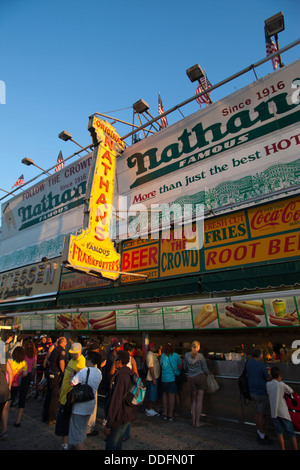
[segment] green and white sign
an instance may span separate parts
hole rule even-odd
[[[141,203],[150,208],[151,204],[177,203],[204,204],[204,209],[212,209],[229,204],[239,203],[256,196],[268,196],[270,192],[300,183],[300,167],[299,154],[300,144],[299,123],[300,117],[299,76],[300,60],[280,69],[223,99],[188,117],[125,150],[118,160],[117,172],[119,195],[128,197],[128,206]]]

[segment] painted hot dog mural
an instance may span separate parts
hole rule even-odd
[[[171,312],[165,307],[148,309],[148,313],[151,317],[148,322],[149,329],[152,324],[157,324],[157,318],[160,317],[161,329],[169,330],[177,328],[177,322],[184,322],[184,329],[192,329],[196,330],[207,329],[243,329],[300,327],[300,297],[281,297],[281,293],[274,293],[274,297],[258,300],[243,300],[219,303],[212,303],[173,307]],[[115,310],[63,313],[51,316],[52,320],[43,314],[45,325],[44,329],[51,329],[51,320],[55,330],[99,331],[114,331],[133,328],[136,330],[143,329],[141,320],[145,318],[145,309],[140,308],[124,310]],[[24,317],[16,317],[16,322],[21,324],[22,329],[30,329],[30,321]],[[38,328],[43,329],[42,324]]]
[[[266,327],[267,325],[263,301],[261,300],[257,300],[253,301],[245,301],[225,303],[218,305],[219,315],[219,323],[221,328],[249,328]]]

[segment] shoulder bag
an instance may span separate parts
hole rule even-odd
[[[72,387],[70,391],[67,395],[67,401],[68,401],[73,404],[73,403],[84,402],[89,401],[94,399],[94,392],[92,388],[88,383],[89,373],[90,373],[90,369],[88,367],[86,379],[85,383],[80,383]]]
[[[216,392],[220,388],[213,374],[209,371],[207,377],[207,381],[206,390],[205,388],[206,393],[212,393]]]

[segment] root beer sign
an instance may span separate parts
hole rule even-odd
[[[109,237],[109,232],[112,215],[112,207],[116,156],[120,154],[125,145],[112,126],[108,123],[99,119],[99,118],[93,115],[90,119],[88,128],[91,134],[95,146],[92,167],[90,173],[88,186],[89,188],[89,194],[86,227],[81,234],[75,236],[71,235],[66,239],[64,251],[66,266],[72,267],[77,270],[87,272],[95,272],[108,279],[115,280],[119,277],[120,265],[120,256],[116,251],[113,243]]]

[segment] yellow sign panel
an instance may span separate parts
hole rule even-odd
[[[278,201],[268,204],[258,208],[248,209],[249,225],[252,237],[260,236],[276,232],[278,233],[295,229],[300,227],[300,197],[299,195],[290,199]]]
[[[197,225],[193,226],[191,225],[185,228],[181,227],[170,231],[168,237],[163,231],[161,241],[160,264],[160,277],[164,277],[176,275],[181,275],[191,273],[195,273],[200,271],[199,233]]]
[[[268,237],[220,247],[205,250],[205,266],[206,270],[218,269],[268,261],[296,257],[300,255],[300,231],[278,235],[275,235]]]
[[[108,123],[101,120],[97,116],[92,116],[90,120],[89,127],[95,145],[94,154],[94,171],[89,202],[89,217],[87,229],[83,230],[81,234],[75,236],[71,235],[69,240],[68,257],[68,263],[76,269],[88,272],[95,272],[100,273],[103,277],[115,280],[119,277],[120,267],[120,256],[116,251],[113,243],[109,237],[109,230],[112,217],[113,190],[114,186],[115,166],[116,157],[125,145],[112,126]]]
[[[205,247],[218,245],[233,242],[249,238],[246,219],[246,215],[244,211],[241,211],[234,214],[227,215],[214,218],[210,219],[204,221],[204,245]]]

